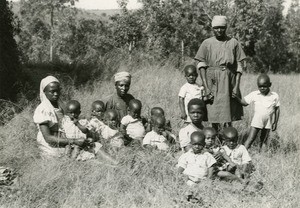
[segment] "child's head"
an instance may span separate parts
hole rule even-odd
[[[164,110],[160,107],[153,107],[151,110],[151,116],[164,116]]]
[[[96,118],[102,119],[103,115],[105,111],[105,105],[102,101],[98,100],[97,100],[93,102],[92,105],[91,113],[92,115],[98,117]]]
[[[228,127],[223,130],[223,135],[225,139],[226,145],[231,149],[235,149],[237,147],[238,143],[238,134],[237,130],[233,127]]]
[[[187,65],[186,67],[185,65],[184,71],[186,79],[189,84],[193,84],[195,83],[198,76],[197,70],[195,66],[193,65]]]
[[[193,124],[201,124],[204,118],[205,118],[206,110],[205,103],[201,100],[197,98],[193,98],[195,99],[191,99],[188,104],[188,111],[189,117],[190,117]]]
[[[153,125],[153,131],[154,131],[159,134],[161,135],[165,130],[165,125],[166,121],[164,117],[162,116],[158,116],[154,118],[153,121],[154,122]]]
[[[217,135],[217,133],[215,129],[211,127],[205,127],[203,130],[203,132],[205,136],[205,141],[206,147],[211,147],[215,144],[215,140]]]
[[[197,154],[201,153],[205,145],[205,135],[202,133],[204,132],[196,131],[192,133],[190,137],[191,141],[192,149],[195,154]]]
[[[141,114],[142,104],[140,100],[136,99],[133,99],[129,102],[128,107],[128,111],[129,115],[133,117],[134,118],[140,118]]]
[[[67,104],[66,106],[67,114],[71,119],[71,120],[75,119],[79,119],[78,118],[81,112],[81,106],[79,102],[75,100],[70,100]]]
[[[270,89],[270,88],[272,84],[268,75],[266,74],[261,74],[257,79],[257,85],[259,90],[263,95],[267,95],[269,93]]]
[[[104,114],[106,124],[111,128],[117,128],[119,123],[118,114],[116,110],[112,109],[108,109],[105,113],[105,116]]]
[[[127,72],[119,72],[114,75],[115,85],[118,96],[122,97],[126,95],[128,92],[130,87],[131,81],[131,75]]]

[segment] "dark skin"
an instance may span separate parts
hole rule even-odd
[[[120,97],[124,97],[128,92],[130,88],[130,83],[131,85],[130,81],[124,80],[120,81],[117,81],[115,84],[116,91],[118,96]]]
[[[198,76],[198,75],[196,67],[192,66],[188,67],[186,67],[185,70],[185,76],[187,80],[188,83],[191,84],[195,84],[196,80]],[[181,119],[186,120],[187,118],[187,112],[185,110],[185,106],[184,102],[185,98],[181,97],[179,97],[179,105],[181,113]]]
[[[85,127],[80,124],[78,119],[81,112],[81,107],[79,102],[74,100],[68,102],[67,107],[67,114],[73,122],[83,133],[88,134],[89,134],[89,130]]]
[[[213,102],[214,97],[210,88],[208,87],[206,67],[201,67],[200,69],[199,67],[200,75],[201,79],[206,90],[207,95],[206,96],[208,100],[208,102]],[[227,27],[225,26],[217,26],[212,28],[215,36],[217,40],[222,41],[226,40],[227,37],[226,32]],[[238,72],[236,74],[236,82],[234,87],[231,93],[232,95],[237,96],[239,91],[240,91],[240,81],[242,73]],[[220,129],[220,124],[218,123],[213,123],[212,125],[218,132]],[[224,127],[228,127],[232,126],[231,122],[226,122],[228,123],[224,123]],[[198,61],[197,65],[199,63]]]
[[[256,128],[251,126],[249,135],[245,143],[245,147],[248,149],[250,148],[257,136],[259,132],[260,131],[261,131],[259,147],[259,152],[261,151],[264,143],[266,142],[269,135],[270,130],[268,129],[262,129]],[[262,95],[266,96],[270,92],[270,88],[272,84],[268,75],[264,74],[262,74],[258,77],[257,81],[257,85],[259,90]],[[277,129],[277,126],[280,114],[280,110],[279,107],[275,107],[274,115],[274,119],[272,123],[272,127],[271,130],[274,131]],[[248,106],[249,105],[245,100],[233,95],[233,96],[240,104],[244,106]]]
[[[94,103],[93,101],[92,107],[92,111],[91,115],[96,117],[97,119],[101,120],[103,119],[103,115],[105,111],[105,104],[101,101],[95,101]]]
[[[165,132],[165,123],[166,121],[164,117],[156,117],[154,121],[153,132],[154,130],[157,134],[162,135],[166,137]],[[145,148],[155,149],[157,148],[155,145],[155,147],[149,144],[144,145]]]
[[[39,124],[40,130],[46,142],[50,145],[54,147],[63,147],[67,145],[69,145],[69,141],[67,138],[61,137],[56,137],[58,136],[50,130],[48,123],[41,123],[43,124]],[[52,82],[45,87],[44,92],[47,98],[53,106],[53,107],[57,108],[59,107],[58,102],[60,94],[60,86],[58,82]],[[75,144],[79,146],[81,146],[84,144],[85,140],[83,139],[79,139],[75,141],[72,142]]]
[[[194,154],[203,154],[204,150],[205,142],[205,137],[203,133],[201,132],[193,132],[191,135],[191,141],[192,149]],[[210,178],[211,179],[213,175],[213,167],[209,167],[208,170],[208,178]],[[185,168],[179,167],[178,170],[179,173],[183,173],[184,169]]]

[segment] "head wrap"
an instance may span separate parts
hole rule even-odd
[[[116,82],[126,80],[124,81],[129,81],[129,82],[131,81],[131,77],[130,73],[123,71],[125,72],[119,72],[114,75],[114,81]]]
[[[218,16],[214,16],[212,20],[212,27],[223,26],[225,26],[226,28],[227,24],[227,17],[225,16],[220,16],[216,15]]]
[[[45,78],[41,80],[40,87],[40,98],[41,102],[48,100],[44,92],[45,89],[47,85],[53,82],[55,82],[59,83],[58,79],[52,76],[49,76],[45,77]]]

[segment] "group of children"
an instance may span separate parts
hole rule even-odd
[[[87,143],[85,152],[90,152],[89,158],[93,157],[95,153],[101,150],[103,143],[107,143],[112,147],[118,150],[124,146],[133,145],[138,145],[143,147],[165,151],[169,149],[171,145],[179,145],[183,154],[178,158],[178,171],[188,176],[187,185],[193,185],[205,178],[209,178],[218,177],[230,180],[235,180],[245,184],[251,171],[251,158],[247,150],[251,145],[256,137],[258,132],[261,131],[261,148],[269,133],[270,129],[275,130],[277,126],[279,115],[279,99],[277,94],[270,91],[271,82],[269,77],[265,74],[260,75],[257,81],[258,91],[253,92],[241,99],[233,95],[233,98],[237,100],[240,104],[246,106],[254,102],[255,113],[251,125],[250,135],[245,145],[238,143],[238,131],[233,127],[224,128],[222,132],[217,132],[213,127],[204,127],[202,122],[207,121],[206,110],[207,101],[212,99],[205,96],[205,89],[196,83],[197,75],[197,68],[193,65],[188,65],[184,70],[187,83],[180,89],[179,96],[179,105],[181,112],[181,118],[185,120],[186,126],[180,129],[178,139],[172,132],[170,122],[166,121],[163,108],[157,107],[151,108],[151,116],[148,120],[141,116],[142,104],[140,100],[136,99],[128,92],[131,82],[131,75],[127,72],[120,72],[114,75],[116,92],[108,100],[106,104],[101,101],[95,101],[92,105],[90,120],[79,120],[80,108],[79,102],[74,100],[68,102],[67,107],[67,113],[63,120],[61,128],[66,137],[70,139],[75,139],[79,137],[85,137]],[[74,145],[66,145],[66,154],[74,158],[81,157],[80,148]]]

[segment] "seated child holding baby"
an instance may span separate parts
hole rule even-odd
[[[124,136],[127,143],[131,142],[133,140],[141,145],[142,139],[144,138],[145,134],[145,129],[142,121],[141,114],[142,105],[141,101],[136,99],[133,99],[129,102],[128,107],[128,115],[124,116],[121,121],[121,125],[120,129]]]
[[[229,167],[228,165],[227,171],[234,174],[240,178],[244,179],[249,177],[251,169],[250,170],[251,164],[251,158],[247,150],[244,145],[240,144],[238,144],[238,134],[237,130],[233,127],[228,127],[223,130],[223,136],[225,140],[225,145],[222,147],[227,155],[235,165],[235,166],[230,165]]]
[[[79,120],[79,116],[81,112],[81,106],[79,102],[75,100],[72,100],[67,103],[66,108],[66,114],[63,118],[61,122],[61,127],[62,133],[66,138],[70,140],[70,144],[65,146],[65,154],[70,157],[74,159],[76,159],[80,153],[81,148],[77,145],[73,144],[74,143],[73,141],[77,139],[82,139],[82,138],[86,139],[87,143],[86,147],[85,148],[86,150],[90,150],[93,155],[92,157],[94,157],[95,151],[100,150],[98,149],[102,146],[99,142],[96,146],[94,146],[92,137],[94,136],[89,130],[87,127],[88,123],[87,119],[83,119]]]
[[[148,148],[152,148],[165,151],[169,149],[169,142],[166,137],[165,130],[165,123],[166,121],[164,117],[161,116],[159,117],[154,118],[153,123],[153,127],[152,131],[148,132],[145,136],[143,140],[143,147]]]
[[[92,103],[91,114],[91,116],[89,121],[88,128],[93,131],[99,133],[100,129],[103,125],[105,125],[103,121],[104,118],[103,118],[105,110],[105,105],[102,101],[98,100],[97,100]]]

